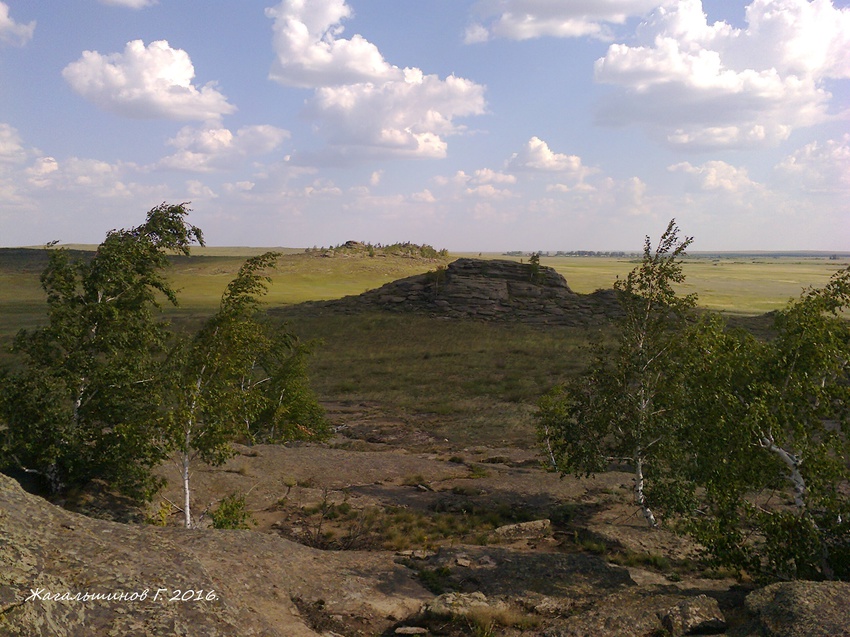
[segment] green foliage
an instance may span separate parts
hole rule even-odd
[[[850,305],[850,269],[838,271],[822,289],[808,289],[799,299],[775,314],[771,338],[762,341],[745,331],[730,329],[720,317],[707,314],[689,324],[686,319],[695,299],[677,295],[674,285],[684,282],[679,257],[691,240],[679,241],[672,221],[653,254],[647,239],[642,263],[616,285],[625,314],[613,352],[600,348],[589,370],[541,399],[537,415],[540,434],[554,467],[561,471],[582,474],[603,471],[610,460],[629,461],[635,468],[635,496],[651,524],[654,520],[649,505],[662,512],[667,522],[701,542],[709,564],[763,579],[850,578],[850,431],[850,324],[842,314]]]
[[[19,370],[4,378],[2,408],[8,427],[0,433],[4,464],[16,465],[45,475],[55,493],[98,477],[140,499],[149,498],[159,484],[150,471],[167,453],[159,434],[163,388],[157,366],[169,340],[167,326],[155,318],[161,296],[176,305],[176,293],[164,275],[170,253],[188,254],[190,244],[203,241],[200,230],[185,223],[186,206],[162,204],[149,212],[145,224],[129,230],[111,231],[91,259],[72,259],[64,249],[54,249],[40,280],[48,303],[48,325],[32,331],[22,330],[15,339],[14,351],[19,357]]]
[[[244,494],[238,495],[234,493],[224,498],[210,514],[213,524],[213,528],[220,529],[249,529],[257,523],[250,511],[246,509],[246,498]]]
[[[533,252],[530,257],[529,260],[530,280],[533,282],[538,282],[540,278],[541,273],[540,256],[540,252]]]
[[[231,443],[238,440],[275,442],[297,438],[323,438],[329,431],[318,402],[306,383],[305,355],[309,352],[285,326],[272,324],[261,314],[261,297],[265,294],[270,279],[264,272],[275,264],[278,254],[269,252],[248,259],[223,294],[219,310],[192,338],[179,342],[169,357],[172,399],[176,407],[169,415],[171,444],[181,453],[185,496],[184,507],[187,527],[191,525],[189,495],[189,465],[196,457],[212,465],[220,465],[233,454]]]
[[[681,430],[680,461],[661,492],[667,492],[665,505],[681,527],[706,546],[713,564],[767,579],[850,577],[850,498],[846,490],[850,475],[850,439],[847,420],[850,403],[850,326],[840,312],[850,304],[850,269],[839,271],[823,289],[811,289],[775,316],[772,338],[762,342],[743,332],[727,329],[721,319],[712,316],[690,328],[682,340],[680,412],[688,425]]]
[[[680,240],[675,222],[671,220],[654,251],[647,236],[642,261],[626,278],[615,283],[624,315],[617,325],[616,345],[613,351],[599,347],[588,370],[564,383],[542,399],[536,414],[539,434],[554,468],[563,473],[587,475],[604,470],[612,462],[630,462],[635,469],[635,499],[650,524],[655,524],[655,519],[645,500],[644,490],[645,470],[654,470],[662,460],[678,423],[671,415],[666,403],[674,377],[670,374],[672,346],[695,299],[691,296],[679,297],[672,285],[683,281],[681,259],[692,239]]]
[[[277,253],[260,254],[245,262],[222,296],[220,308],[193,336],[179,337],[157,314],[163,299],[176,306],[178,294],[164,273],[174,255],[188,256],[191,243],[203,243],[201,231],[185,222],[186,206],[162,204],[149,212],[145,224],[129,230],[111,231],[92,257],[75,259],[65,249],[52,250],[41,280],[47,297],[48,325],[32,331],[22,330],[15,340],[16,368],[0,374],[0,465],[43,474],[56,493],[98,478],[139,499],[150,499],[161,483],[151,470],[177,449],[183,458],[184,484],[188,494],[188,464],[195,456],[217,465],[231,455],[230,442],[276,441],[325,435],[328,429],[321,409],[305,380],[309,346],[300,342],[285,326],[265,319],[260,302],[270,280],[264,272],[275,264]],[[187,500],[184,513],[189,521],[190,509]]]

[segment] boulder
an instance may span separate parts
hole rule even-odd
[[[777,583],[751,593],[746,597],[745,604],[748,610],[755,615],[762,634],[769,637],[850,637],[850,582],[817,582],[799,581]]]
[[[463,593],[459,592],[451,592],[440,595],[425,605],[424,610],[426,614],[434,615],[440,617],[464,617],[476,611],[494,608],[499,609],[504,607],[504,603],[500,601],[491,602],[482,592]]]
[[[709,634],[719,634],[724,632],[726,628],[726,621],[715,599],[703,594],[693,598],[682,601],[668,610],[658,613],[659,618],[664,628],[675,637],[696,634],[702,635]]]

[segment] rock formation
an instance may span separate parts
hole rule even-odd
[[[492,321],[514,321],[542,325],[587,326],[597,325],[621,314],[614,289],[601,290],[588,295],[578,294],[571,290],[563,276],[550,267],[541,266],[536,272],[531,265],[505,260],[488,260],[461,258],[449,264],[446,268],[398,280],[355,297],[315,304],[337,310],[355,312],[370,309],[382,309],[404,312],[419,312],[454,318],[469,318]]]

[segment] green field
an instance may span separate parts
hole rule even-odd
[[[681,292],[698,294],[700,307],[742,314],[759,314],[782,307],[789,299],[797,297],[804,287],[823,285],[836,270],[850,265],[850,258],[743,256],[730,257],[688,257],[684,266],[687,281]],[[267,300],[271,306],[295,304],[311,300],[328,300],[361,293],[397,279],[429,271],[445,261],[380,256],[371,259],[365,255],[326,257],[306,253],[300,249],[273,248],[284,253],[275,272]],[[207,312],[216,306],[220,295],[245,258],[263,252],[262,248],[196,248],[191,257],[174,257],[171,275],[179,290],[183,310]],[[45,251],[35,249],[0,249],[0,333],[6,334],[15,325],[41,314],[39,306],[44,300],[39,284],[39,275],[46,261]],[[617,277],[624,277],[637,263],[637,258],[577,257],[542,257],[541,264],[553,268],[563,275],[572,289],[580,293],[589,293],[601,288],[610,288]],[[475,253],[450,255],[449,261],[460,256],[521,260],[517,257]]]
[[[730,257],[704,256],[691,256],[684,260],[686,283],[681,288],[682,293],[697,293],[701,307],[733,314],[754,315],[782,308],[790,299],[798,297],[803,288],[824,285],[835,271],[850,265],[850,257],[831,259],[825,256],[813,257],[794,256],[784,257],[735,255]],[[552,267],[565,277],[572,290],[581,293],[589,293],[602,288],[611,288],[617,277],[623,277],[640,262],[638,257],[621,259],[602,257],[542,257],[541,265]],[[517,257],[497,257],[520,261]]]
[[[274,315],[290,322],[302,339],[318,341],[311,362],[311,382],[323,400],[364,403],[427,433],[463,447],[484,440],[493,445],[533,446],[535,438],[531,413],[540,395],[585,364],[589,342],[604,335],[583,329],[550,327],[544,330],[517,324],[454,321],[386,312],[352,316],[305,308],[297,304],[310,300],[327,300],[360,293],[397,279],[432,270],[446,260],[356,256],[324,257],[291,249],[280,259],[267,300]],[[692,257],[685,264],[687,282],[682,291],[699,293],[699,305],[734,315],[753,315],[779,308],[806,287],[824,284],[833,272],[848,265],[850,259],[743,257],[728,258]],[[246,257],[262,251],[255,248],[200,249],[195,256],[175,258],[171,275],[180,292],[181,306],[165,313],[179,324],[190,324],[214,312],[222,292]],[[0,250],[0,344],[5,352],[0,360],[9,360],[6,351],[16,330],[44,322],[45,302],[38,280],[47,258],[42,250]],[[574,292],[587,293],[610,286],[634,267],[637,260],[594,257],[544,257],[541,262],[563,274]],[[480,255],[484,258],[505,258],[498,255]]]

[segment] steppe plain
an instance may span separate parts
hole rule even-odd
[[[532,414],[538,397],[559,381],[583,367],[591,340],[606,337],[607,326],[543,328],[510,321],[484,322],[388,311],[337,312],[333,303],[309,304],[355,295],[402,278],[431,271],[457,257],[528,259],[476,253],[429,259],[393,255],[369,257],[365,252],[284,250],[266,300],[274,319],[288,321],[303,339],[315,342],[309,375],[336,433],[324,444],[236,446],[236,455],[222,467],[200,467],[194,476],[196,511],[211,507],[230,493],[245,494],[255,523],[252,531],[204,531],[209,538],[191,540],[210,579],[226,590],[239,613],[264,617],[246,622],[245,634],[299,634],[570,635],[673,635],[662,621],[679,605],[713,599],[726,620],[725,635],[751,635],[760,630],[743,600],[754,586],[700,566],[696,547],[666,530],[648,530],[631,501],[631,476],[624,466],[585,480],[547,472],[536,438]],[[850,264],[849,255],[696,255],[686,260],[684,293],[697,292],[701,307],[724,312],[734,321],[762,330],[761,314],[780,308],[804,288],[825,283],[833,272]],[[204,248],[189,258],[174,258],[172,277],[181,290],[181,307],[164,309],[168,320],[188,325],[213,312],[223,289],[245,258],[261,249]],[[43,322],[45,303],[37,281],[46,256],[41,251],[0,249],[0,343],[5,351],[16,330]],[[94,489],[63,504],[95,518],[166,523],[170,540],[179,543],[178,471],[167,464],[160,470],[170,483],[149,508],[140,511]],[[574,292],[586,294],[610,286],[638,263],[635,257],[542,257],[541,264],[561,272]],[[280,583],[287,624],[271,610],[254,609],[249,595],[222,581],[230,576],[248,586],[270,586],[275,568],[271,552],[291,550],[285,569],[315,572],[315,583]],[[417,613],[437,596],[457,606],[450,612]],[[241,571],[272,573],[259,585]],[[88,521],[71,524],[82,533],[94,533]],[[351,587],[352,572],[359,576],[360,598]],[[551,524],[507,526],[545,520]]]

